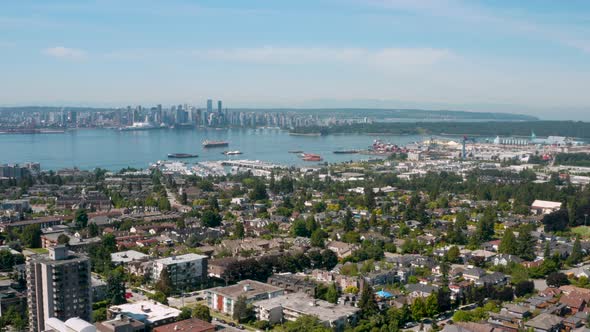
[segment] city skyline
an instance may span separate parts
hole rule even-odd
[[[590,4],[580,1],[570,2],[566,9],[556,2],[492,2],[375,0],[371,1],[303,1],[295,3],[265,1],[217,3],[212,1],[186,2],[117,2],[81,3],[61,0],[50,5],[35,1],[4,4],[0,24],[7,33],[0,39],[0,67],[8,83],[0,92],[0,105],[120,106],[130,104],[149,104],[200,103],[212,95],[236,107],[270,108],[275,107],[362,107],[447,109],[525,113],[548,119],[589,120],[587,110],[590,98],[583,90],[590,82],[590,42],[587,37],[590,28],[586,19]]]

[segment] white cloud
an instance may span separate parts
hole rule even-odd
[[[42,53],[46,55],[58,58],[73,59],[78,59],[86,57],[86,53],[84,50],[72,48],[69,48],[61,46],[56,47],[52,47],[42,50]]]
[[[417,65],[431,65],[454,56],[451,51],[443,49],[421,48],[392,48],[374,49],[356,48],[276,47],[267,46],[256,48],[214,49],[189,51],[191,55],[201,59],[237,62],[265,64],[338,64],[367,65],[390,68]]]

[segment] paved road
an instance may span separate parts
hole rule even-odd
[[[185,205],[181,204],[176,198],[175,194],[166,187],[165,189],[167,194],[167,197],[171,205],[171,207],[176,209],[181,212],[188,212],[192,210],[192,207]]]

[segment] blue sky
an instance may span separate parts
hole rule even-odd
[[[203,104],[207,98],[222,99],[228,107],[407,107],[515,112],[539,115],[543,118],[590,119],[590,1],[531,1],[388,0],[206,1],[120,1],[34,1],[21,0],[2,3],[0,14],[0,105],[26,105],[30,104],[112,106],[184,103]]]

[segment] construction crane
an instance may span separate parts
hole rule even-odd
[[[473,138],[469,138],[465,135],[463,136],[462,145],[462,150],[461,157],[462,159],[466,159],[466,145],[468,141],[475,143],[475,141]]]

